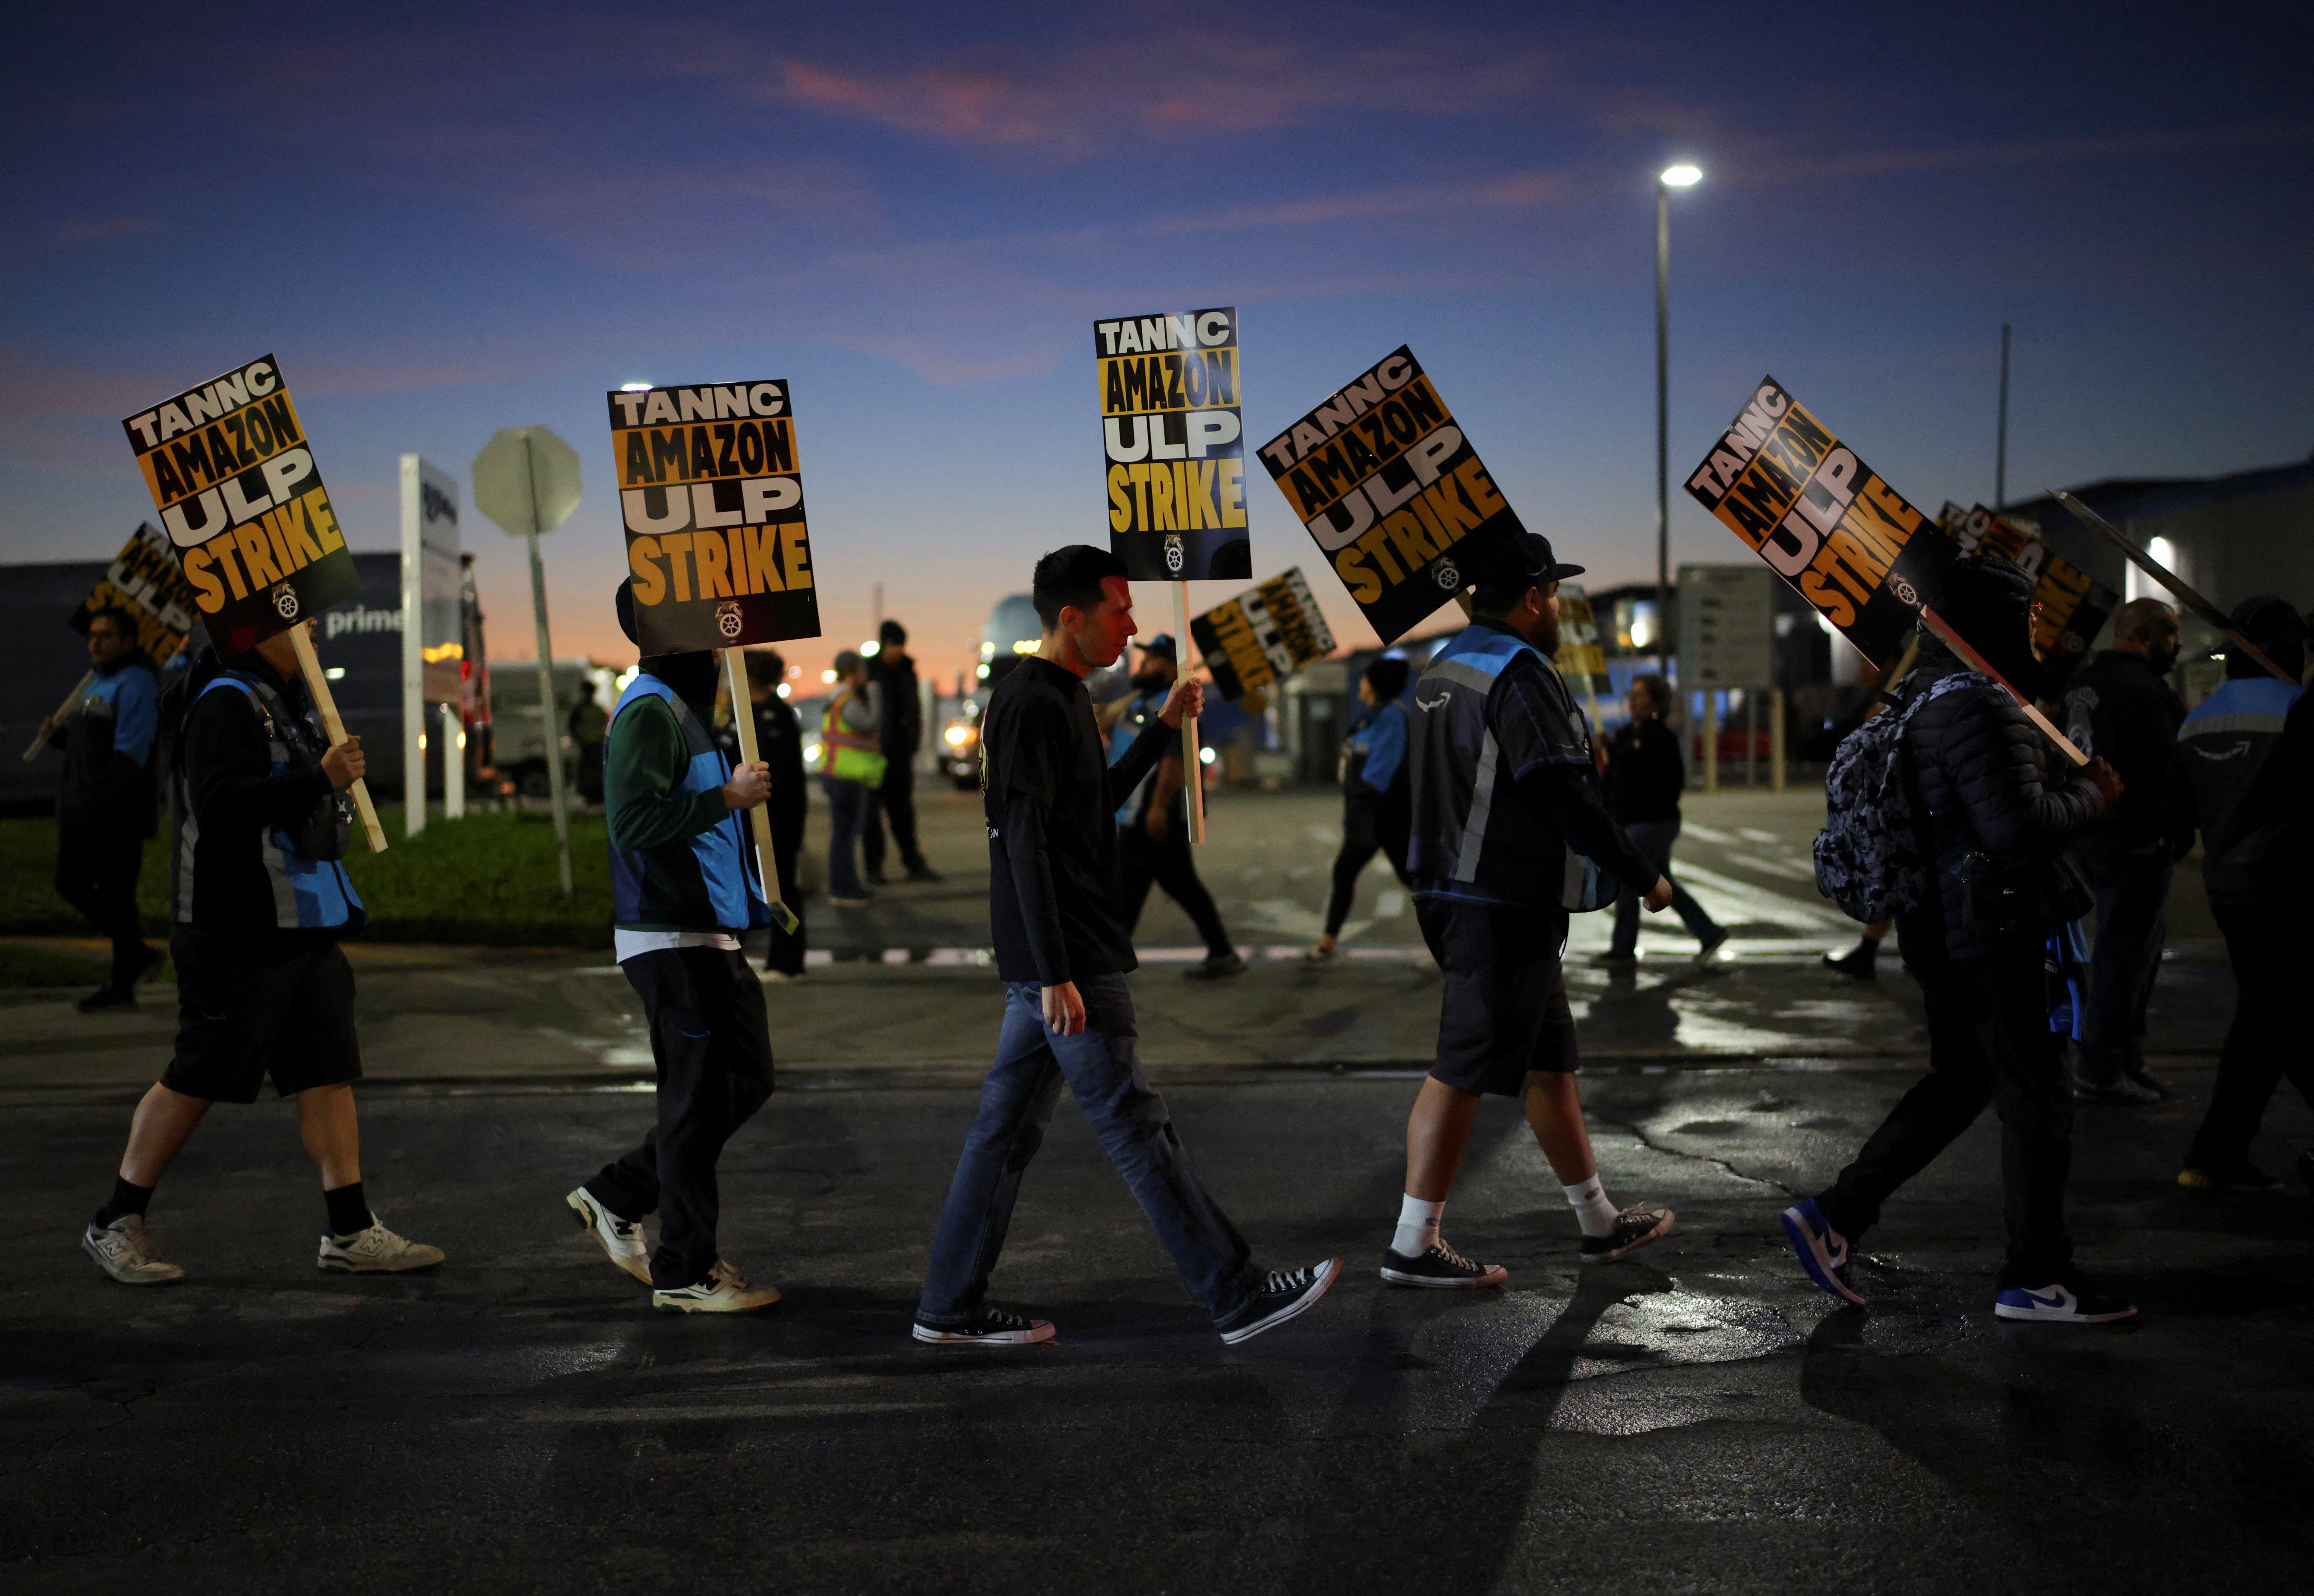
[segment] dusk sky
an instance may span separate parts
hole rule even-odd
[[[1402,341],[1412,345],[1518,513],[1605,585],[1654,573],[1652,174],[1683,158],[1707,176],[1672,201],[1674,560],[1751,558],[1676,487],[1760,376],[1771,372],[1917,504],[1992,497],[1999,324],[2016,324],[2009,480],[2013,496],[2104,476],[2212,473],[2301,459],[2314,450],[2314,40],[2306,7],[1078,6],[64,7],[12,26],[8,94],[0,560],[105,557],[151,509],[119,419],[265,351],[278,354],[353,545],[396,546],[396,456],[415,450],[460,479],[496,428],[543,423],[580,452],[588,497],[546,547],[556,652],[631,660],[608,605],[623,566],[601,393],[622,384],[790,379],[827,638],[788,651],[809,668],[869,633],[873,581],[943,680],[1045,548],[1107,537],[1089,323],[1098,317],[1218,304],[1241,307],[1246,436],[1257,445]],[[1256,576],[1300,564],[1346,644],[1372,634],[1248,451]],[[533,651],[521,548],[472,509],[464,514],[499,659]]]

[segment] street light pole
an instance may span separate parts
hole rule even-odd
[[[1656,346],[1657,522],[1657,573],[1655,624],[1658,673],[1669,680],[1667,396],[1668,189],[1665,177],[1659,176],[1656,185]]]
[[[1700,180],[1702,173],[1695,165],[1683,163],[1665,168],[1656,182],[1656,339],[1657,536],[1657,577],[1655,627],[1658,672],[1669,678],[1668,449],[1667,302],[1668,298],[1668,193],[1671,188],[1690,188]]]

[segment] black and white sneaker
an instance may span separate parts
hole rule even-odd
[[[939,1327],[917,1320],[912,1327],[914,1340],[935,1345],[1023,1345],[1050,1341],[1055,1337],[1055,1327],[1048,1321],[1029,1318],[994,1308],[983,1307],[967,1324],[961,1327]]]
[[[2133,1317],[2138,1309],[2121,1296],[2097,1289],[2080,1274],[2070,1274],[2038,1287],[2014,1285],[2000,1289],[1994,1307],[1995,1316],[2005,1319],[2050,1323],[2092,1324],[2114,1322]]]
[[[1224,1344],[1236,1345],[1290,1319],[1314,1305],[1340,1274],[1340,1261],[1330,1257],[1315,1265],[1293,1270],[1269,1272],[1261,1288],[1249,1301],[1215,1326]]]
[[[1387,1249],[1380,1271],[1382,1280],[1401,1286],[1436,1288],[1464,1288],[1490,1287],[1506,1283],[1508,1270],[1498,1265],[1475,1264],[1443,1240],[1434,1244],[1418,1257],[1410,1257],[1393,1249]]]
[[[1580,1246],[1580,1260],[1585,1264],[1613,1262],[1670,1232],[1676,1214],[1672,1210],[1635,1204],[1620,1211],[1614,1228],[1605,1236],[1583,1238]]]

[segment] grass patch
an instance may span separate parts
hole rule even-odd
[[[546,814],[480,813],[453,823],[436,820],[416,839],[403,837],[399,808],[379,811],[390,845],[385,854],[372,855],[357,827],[345,864],[372,921],[366,936],[374,940],[605,948],[611,944],[611,905],[605,822],[599,812],[570,816],[574,891],[568,898],[560,890],[552,823]],[[53,891],[56,827],[51,818],[0,819],[0,935],[88,934],[88,926]],[[147,843],[138,901],[150,936],[165,937],[170,910],[169,843],[164,833]]]

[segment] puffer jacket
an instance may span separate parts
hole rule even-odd
[[[1906,728],[1904,740],[1916,790],[1930,817],[1937,871],[1937,899],[1903,928],[1916,936],[1933,932],[1929,919],[1939,919],[1947,956],[1961,960],[2036,950],[2053,925],[2043,900],[2067,842],[2104,807],[2098,789],[2083,775],[2060,773],[2055,753],[2008,693],[1992,685],[1954,690],[1921,707]],[[1943,678],[1968,668],[1940,642],[1930,638],[1895,696],[1903,703]],[[1992,912],[1988,889],[2009,886],[2011,913]]]

